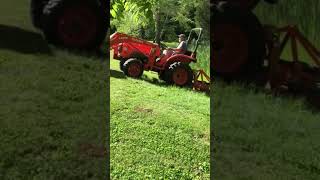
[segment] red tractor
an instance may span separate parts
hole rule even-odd
[[[190,62],[197,62],[196,56],[197,50],[202,33],[202,28],[193,28],[190,33],[187,40],[187,45],[188,49],[186,53],[182,54],[177,52],[177,49],[168,48],[163,51],[158,44],[153,43],[134,37],[121,33],[117,32],[111,35],[110,40],[110,46],[114,51],[114,59],[120,60],[120,68],[124,73],[126,75],[130,77],[139,78],[143,73],[143,71],[153,71],[159,73],[159,78],[163,80],[169,84],[173,84],[179,86],[192,86],[194,79],[194,74],[190,66]]]

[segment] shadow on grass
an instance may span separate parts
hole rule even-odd
[[[160,80],[156,78],[150,78],[144,75],[143,77],[142,75],[142,80],[151,84],[152,84],[162,87],[168,87],[173,86],[166,83],[165,82]],[[179,87],[179,88],[194,92],[204,93],[205,95],[210,96],[210,93],[208,92],[194,91],[192,87]]]
[[[156,85],[160,87],[170,87],[173,86],[166,83],[167,82],[162,81],[157,78],[151,78],[143,74],[141,78],[137,78],[151,84]],[[125,79],[128,77],[126,76],[125,76],[123,72],[111,69],[110,70],[110,76],[116,78]],[[181,89],[185,89],[189,91],[196,91],[192,89],[194,88],[188,87],[180,87]],[[210,96],[210,94],[209,92],[205,92],[197,91],[195,92],[203,93],[208,96]]]
[[[110,76],[115,78],[126,79],[127,78],[123,73],[123,72],[110,69]]]
[[[4,25],[0,25],[0,49],[6,49],[11,50],[22,53],[29,54],[38,54],[36,53],[45,54],[52,54],[47,42],[42,38],[41,34],[40,34],[17,27],[10,26]]]

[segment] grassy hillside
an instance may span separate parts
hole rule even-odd
[[[102,179],[106,177],[105,152],[106,129],[107,95],[106,89],[107,85],[106,68],[108,64],[96,57],[76,55],[62,50],[58,50],[48,46],[39,33],[33,29],[29,19],[29,1],[13,1],[5,0],[0,3],[1,16],[0,21],[0,126],[0,179]]]
[[[320,113],[311,111],[310,107],[306,105],[303,99],[288,97],[276,97],[250,87],[239,84],[228,85],[219,81],[214,84],[213,99],[213,106],[211,106],[211,113],[213,113],[214,129],[214,145],[215,167],[214,171],[216,179],[320,179],[320,174],[319,153],[320,145],[319,141]],[[315,25],[317,12],[313,11],[319,6],[318,1],[304,1],[294,1],[284,0],[280,2],[280,6],[269,6],[262,2],[256,11],[262,22],[282,26],[288,23],[293,22],[298,23],[304,33],[314,41],[320,37],[316,34],[318,25]]]
[[[320,144],[318,140],[320,123],[319,124],[320,114],[311,112],[302,100],[286,97],[276,97],[260,92],[256,92],[252,89],[236,84],[230,86],[221,82],[217,82],[213,92],[213,107],[210,108],[213,113],[214,128],[215,164],[215,174],[217,179],[304,179],[319,179],[320,175],[319,152]]]
[[[145,72],[142,79],[135,79],[127,78],[119,69],[119,62],[111,59],[111,77],[110,81],[111,101],[111,173],[112,179],[209,179],[209,127],[210,119],[209,104],[210,98],[206,95],[188,90],[175,87],[170,87],[159,81],[156,74],[149,72]]]

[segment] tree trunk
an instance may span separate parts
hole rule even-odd
[[[155,16],[154,14],[155,20],[155,31],[156,35],[155,38],[155,42],[159,45],[160,45],[160,41],[161,29],[160,22],[161,24],[160,19],[161,21],[160,16],[160,9],[158,6],[155,11]]]
[[[139,37],[143,39],[145,39],[145,30],[143,26],[140,26],[139,31]]]
[[[160,40],[164,40],[164,37],[165,33],[164,35],[165,31],[165,26],[167,22],[168,18],[168,15],[167,15],[163,23],[162,24],[160,34]]]

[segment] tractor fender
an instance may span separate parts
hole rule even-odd
[[[129,53],[128,57],[133,58],[139,59],[140,60],[144,63],[147,63],[148,62],[148,58],[145,54],[138,52],[131,52],[133,53]]]
[[[197,61],[193,58],[189,56],[182,54],[178,54],[174,55],[167,59],[166,65],[165,66],[166,68],[171,64],[175,62],[180,62],[188,64],[192,62],[196,62]]]

